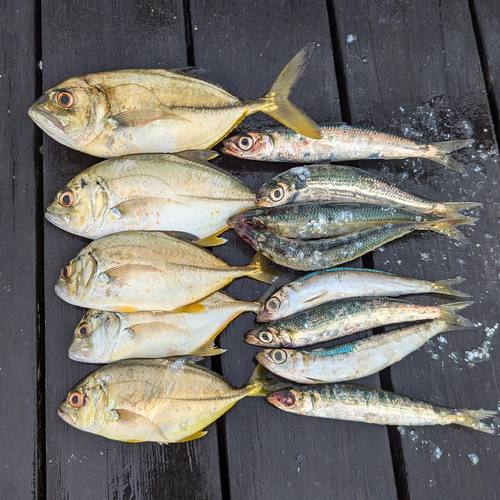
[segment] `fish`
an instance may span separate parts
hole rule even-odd
[[[289,349],[266,349],[256,353],[256,360],[276,375],[295,382],[308,384],[342,382],[365,377],[373,374],[399,361],[422,346],[425,342],[436,335],[447,331],[465,329],[473,326],[472,322],[458,315],[450,315],[445,319],[440,319],[391,331],[387,333],[375,335],[328,349],[321,348],[308,351]]]
[[[313,386],[301,386],[278,390],[271,393],[267,396],[267,401],[281,410],[303,415],[384,425],[405,426],[444,425],[457,424],[490,434],[495,434],[494,430],[481,420],[495,417],[499,412],[483,410],[455,409],[399,395],[388,391],[350,383],[338,383]]]
[[[310,203],[295,203],[275,207],[255,208],[238,213],[230,217],[227,223],[232,228],[238,223],[248,225],[258,230],[267,230],[279,236],[292,239],[319,239],[352,234],[367,229],[392,223],[411,222],[419,222],[429,220],[436,220],[438,216],[431,214],[422,214],[412,211],[391,206],[362,203]],[[464,217],[457,213],[454,217]]]
[[[211,253],[196,245],[160,232],[129,231],[112,234],[91,242],[68,264],[63,268],[55,286],[55,293],[68,303],[86,308],[118,312],[145,311],[172,311],[202,299],[222,288],[238,277],[246,276],[271,284],[280,274],[272,269],[268,260],[257,254],[247,266],[231,266]]]
[[[375,130],[344,124],[317,125],[321,135],[321,139],[313,139],[282,127],[278,127],[260,132],[247,132],[228,138],[224,142],[223,153],[245,159],[279,162],[300,162],[304,163],[335,162],[368,159],[388,159],[425,158],[462,173],[465,171],[464,167],[450,157],[449,153],[472,145],[475,140],[469,139],[423,144],[395,135]]]
[[[292,239],[279,236],[265,229],[256,229],[251,225],[239,222],[234,225],[234,229],[240,237],[258,251],[279,265],[302,271],[312,271],[330,268],[353,260],[395,239],[399,238],[416,230],[430,230],[462,242],[468,242],[468,239],[454,226],[462,224],[474,225],[476,218],[462,217],[454,219],[442,219],[435,221],[409,222],[390,224],[379,226],[348,235],[312,240],[304,240]]]
[[[469,294],[451,288],[463,282],[464,278],[458,278],[435,281],[427,281],[402,276],[373,269],[351,268],[333,268],[308,274],[284,286],[265,301],[256,318],[257,322],[266,322],[288,317],[303,311],[331,301],[355,297],[397,296],[410,294],[433,293],[449,295],[460,297],[470,297]]]
[[[248,115],[258,112],[263,112],[304,135],[319,138],[320,134],[316,124],[288,100],[289,95],[310,59],[315,43],[310,43],[300,50],[282,71],[265,95],[258,99],[250,101],[241,100],[216,85],[188,75],[181,69],[170,71],[162,69],[139,69],[112,71],[72,77],[47,90],[30,108],[28,113],[31,118],[42,130],[61,144],[91,155],[105,158],[139,153],[168,153],[196,149],[210,149],[229,133]]]
[[[124,359],[137,358],[158,358],[191,354],[199,356],[211,356],[221,354],[226,350],[214,347],[214,339],[235,317],[246,311],[256,312],[261,308],[261,303],[239,301],[217,291],[212,295],[196,303],[184,307],[185,312],[144,311],[116,313],[107,311],[88,310],[74,331],[73,339],[69,348],[69,357],[76,361],[91,363],[108,363]]]
[[[267,392],[263,381],[251,378],[246,386],[240,389],[233,388],[219,374],[196,364],[188,357],[176,359],[138,359],[118,361],[101,367],[84,378],[70,390],[58,409],[58,415],[68,424],[78,429],[115,440],[135,443],[148,441],[162,443],[184,442],[203,437],[207,433],[204,429],[231,408],[238,401],[247,396],[264,396]]]
[[[457,324],[457,318],[456,311],[469,306],[473,302],[461,302],[449,303],[438,306],[428,306],[415,302],[391,298],[356,298],[324,304],[305,311],[295,316],[260,325],[245,334],[245,342],[254,345],[268,347],[280,347],[293,348],[307,346],[336,339],[381,326],[399,323],[437,319]]]
[[[214,246],[227,241],[216,236],[226,230],[228,217],[240,211],[254,206],[254,192],[234,177],[212,165],[206,160],[218,154],[212,151],[200,150],[183,152],[176,154],[145,154],[125,156],[104,161],[84,170],[60,190],[47,208],[45,217],[57,227],[86,238],[95,239],[120,231],[140,230],[185,232],[187,227],[195,242],[208,238],[202,245]]]
[[[258,191],[256,195],[256,205],[263,207],[279,206],[284,204],[327,201],[371,203],[389,205],[422,213],[430,213],[446,217],[466,209],[483,206],[474,202],[456,202],[440,203],[405,192],[396,185],[378,176],[354,167],[339,165],[312,165],[292,168],[276,176],[264,184]]]

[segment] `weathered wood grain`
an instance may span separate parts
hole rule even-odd
[[[227,486],[231,498],[273,499],[310,498],[324,499],[339,498],[397,498],[386,429],[302,417],[281,412],[264,401],[248,398],[237,405],[222,419],[227,456]],[[312,40],[319,44],[304,74],[291,96],[291,100],[319,122],[341,122],[326,5],[321,1],[308,2],[306,16],[303,3],[295,1],[277,2],[206,2],[191,0],[195,64],[210,70],[206,77],[243,99],[256,98],[263,94],[289,60],[303,46]],[[221,335],[220,343],[228,351],[221,357],[222,373],[233,385],[242,386],[254,368],[253,356],[258,349],[243,342],[243,334],[253,326],[253,315],[247,314],[236,319]],[[255,190],[276,173],[288,169],[290,165],[246,161],[225,157],[219,160],[220,166],[236,175]],[[255,252],[231,231],[227,233],[230,243],[213,251],[232,264],[244,265]],[[268,286],[247,279],[234,282],[227,290],[231,295],[249,300],[259,296]],[[238,129],[249,130],[277,124],[263,113],[247,117]],[[374,376],[370,381],[376,385],[378,381]]]
[[[148,498],[211,499],[220,497],[220,476],[215,425],[204,439],[192,443],[163,446],[156,444],[127,444],[112,441],[71,428],[56,415],[57,408],[73,384],[90,372],[92,367],[68,359],[67,352],[73,329],[85,311],[65,303],[54,294],[53,288],[61,269],[87,242],[83,239],[68,234],[46,222],[45,228],[46,276],[46,332],[47,498],[127,499]],[[44,90],[71,76],[106,70],[130,68],[166,68],[186,65],[186,50],[182,1],[114,2],[108,1],[96,3],[49,0],[43,2],[43,84]],[[44,182],[45,206],[49,203],[57,191],[78,172],[100,160],[69,150],[46,136],[44,142]]]
[[[1,224],[0,251],[0,313],[2,320],[0,331],[0,446],[2,451],[0,462],[0,497],[19,500],[38,498],[37,481],[37,333],[37,267],[36,244],[37,174],[35,143],[35,129],[27,115],[27,110],[36,94],[36,57],[33,49],[35,41],[35,12],[33,0],[21,3],[5,2],[0,3],[1,32],[0,37],[0,157],[1,172],[0,181]]]
[[[466,288],[477,302],[463,313],[479,323],[475,330],[445,334],[443,343],[435,340],[390,369],[395,392],[455,407],[497,409],[499,396],[498,384],[500,365],[495,355],[496,336],[486,336],[497,329],[500,321],[497,300],[499,272],[498,207],[498,188],[499,176],[495,140],[467,1],[444,1],[416,4],[412,2],[358,1],[347,4],[334,0],[334,7],[345,71],[351,115],[354,123],[400,133],[427,141],[435,141],[473,137],[476,141],[475,148],[456,154],[468,171],[463,176],[431,162],[409,160],[380,164],[380,173],[409,191],[441,201],[476,201],[484,203],[484,209],[472,211],[480,219],[475,228],[464,229],[472,244],[464,245],[434,234],[415,235],[395,242],[372,254],[376,268],[426,279],[437,279],[460,276],[467,279]],[[450,428],[402,429],[401,438],[409,490],[400,492],[406,498],[498,498],[497,479],[500,452],[498,438],[477,432],[468,433]],[[467,352],[482,345],[485,340],[491,341],[491,360],[474,365],[466,362]],[[477,455],[479,463],[473,466],[471,453]],[[437,446],[442,452],[441,458],[435,451]]]

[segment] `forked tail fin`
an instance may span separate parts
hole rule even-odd
[[[266,257],[260,253],[256,253],[250,262],[245,268],[247,276],[257,280],[268,284],[272,284],[281,276],[282,272],[277,270],[273,267],[272,262]]]
[[[431,221],[424,221],[417,224],[417,229],[422,230],[429,230],[448,236],[448,237],[462,242],[469,243],[469,239],[454,226],[460,225],[474,225],[477,220],[476,218],[466,217],[449,218]]]
[[[469,301],[467,302],[457,302],[445,304],[439,306],[441,313],[440,319],[449,323],[449,328],[450,330],[470,328],[473,327],[473,323],[468,319],[456,314],[456,312],[473,304],[475,302]]]
[[[251,388],[251,392],[249,392],[248,396],[252,396],[265,397],[270,393],[281,389],[290,387],[294,383],[270,379],[266,378],[270,372],[262,365],[259,362],[247,382],[247,387]]]
[[[451,158],[448,153],[462,148],[471,146],[474,142],[473,138],[465,140],[458,140],[454,141],[438,142],[430,144],[429,149],[431,153],[428,158],[447,167],[463,173],[465,170],[463,166]]]
[[[489,418],[493,418],[499,413],[496,411],[490,411],[481,409],[474,410],[463,409],[459,411],[462,413],[461,418],[457,417],[456,423],[476,430],[490,434],[495,434],[495,430],[486,424],[481,421],[484,419]]]
[[[453,279],[447,279],[443,280],[435,281],[431,283],[436,293],[455,296],[458,297],[465,297],[463,298],[471,297],[471,295],[453,288],[452,287],[457,285],[461,283],[466,280],[463,278],[457,278]]]

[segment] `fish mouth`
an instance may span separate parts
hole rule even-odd
[[[269,394],[266,398],[268,402],[279,408],[289,408],[295,405],[296,401],[295,395],[292,391],[285,389],[279,390]]]
[[[247,224],[243,221],[238,221],[233,225],[234,229],[239,236],[246,242],[256,249],[255,242],[255,231],[251,225]]]
[[[33,121],[42,128],[45,121],[49,122],[60,130],[64,132],[65,128],[57,119],[55,116],[41,108],[38,103],[33,104],[28,111],[28,114]]]
[[[63,410],[62,409],[58,409],[57,413],[60,418],[70,425],[74,427],[76,427],[76,424],[77,420],[75,420],[68,414]]]
[[[70,346],[68,353],[69,358],[75,361],[88,363],[91,356],[92,355],[88,352],[83,352],[79,349],[73,348]]]
[[[59,214],[52,212],[48,209],[45,213],[45,218],[50,222],[56,226],[60,228],[65,229],[67,226],[69,222],[65,217]]]
[[[247,332],[244,337],[244,341],[249,344],[258,346],[262,346],[262,344],[258,338],[253,331],[252,329],[251,331]],[[256,353],[259,354],[261,353]]]
[[[270,369],[269,367],[273,365],[273,364],[270,360],[268,352],[265,350],[257,352],[255,356],[255,357],[259,363],[260,363],[266,368]]]

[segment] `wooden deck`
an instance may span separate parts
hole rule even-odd
[[[0,115],[1,204],[0,281],[2,327],[0,331],[0,490],[2,499],[136,499],[275,499],[399,499],[500,499],[500,441],[498,437],[446,427],[402,429],[300,417],[280,412],[260,398],[246,398],[208,429],[208,436],[194,442],[170,445],[118,443],[71,428],[56,415],[57,408],[71,386],[94,368],[70,360],[66,354],[72,332],[84,312],[58,299],[52,290],[60,270],[87,242],[44,221],[44,209],[57,191],[78,172],[100,160],[68,149],[42,134],[27,116],[27,109],[44,90],[72,75],[124,68],[164,68],[194,65],[210,69],[207,78],[242,98],[256,98],[264,92],[285,64],[306,42],[318,42],[314,56],[291,98],[317,122],[345,122],[374,127],[427,141],[474,137],[475,146],[457,155],[468,171],[464,176],[427,161],[362,162],[363,167],[394,181],[410,191],[440,201],[475,201],[484,203],[477,226],[465,230],[472,244],[458,244],[434,233],[407,236],[364,258],[362,264],[419,278],[438,279],[463,276],[476,302],[465,314],[477,323],[475,330],[445,334],[446,343],[433,341],[395,366],[369,378],[367,383],[449,406],[496,409],[500,400],[499,331],[500,224],[498,155],[500,86],[500,2],[494,0],[384,1],[380,0],[238,1],[169,0],[79,2],[72,0],[12,0],[1,2]],[[242,386],[253,369],[254,347],[244,344],[241,336],[253,325],[253,315],[245,314],[229,325],[218,341],[228,352],[210,362],[233,385]],[[254,188],[289,166],[222,157],[216,162]],[[229,243],[214,252],[232,264],[246,264],[254,251],[234,234],[229,234]],[[263,285],[244,278],[227,288],[231,296],[252,300],[266,289]],[[466,361],[466,352],[482,346],[490,349],[490,360],[473,365]],[[272,124],[272,119],[260,114],[243,121],[240,130]]]

